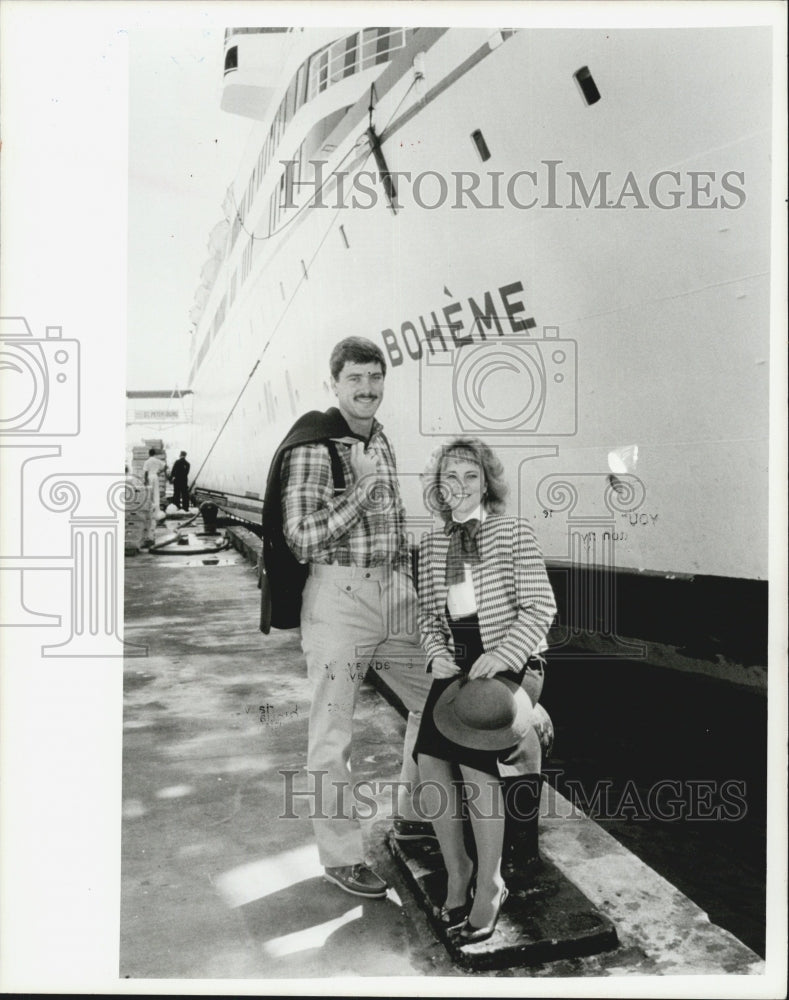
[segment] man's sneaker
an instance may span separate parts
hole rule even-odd
[[[393,831],[394,839],[404,841],[422,839],[426,838],[437,839],[432,823],[423,821],[419,821],[399,819],[395,819],[393,825]]]
[[[358,863],[354,865],[329,868],[324,868],[324,878],[350,894],[370,898],[381,898],[385,897],[388,887],[387,883],[365,864]]]

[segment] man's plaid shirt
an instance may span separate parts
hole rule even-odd
[[[411,575],[410,555],[405,528],[405,514],[399,492],[394,452],[378,421],[374,420],[367,452],[377,457],[379,472],[374,491],[369,481],[356,481],[350,462],[351,445],[346,439],[334,442],[345,474],[346,490],[335,497],[330,458],[326,445],[318,443],[295,446],[284,455],[281,473],[282,505],[284,534],[290,548],[300,562],[365,567],[390,565]]]

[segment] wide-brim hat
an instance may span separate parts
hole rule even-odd
[[[500,750],[517,744],[531,728],[534,721],[534,710],[526,691],[510,679],[497,677],[468,680],[462,676],[448,686],[438,699],[433,710],[434,722],[440,733],[459,745],[478,750]]]

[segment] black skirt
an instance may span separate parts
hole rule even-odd
[[[444,691],[459,675],[452,678],[434,679],[423,710],[420,727],[414,749],[414,760],[422,753],[453,763],[461,764],[495,776],[499,776],[498,763],[512,752],[513,746],[500,750],[477,750],[455,743],[443,735],[436,727],[433,717],[433,709],[438,699]],[[447,618],[455,646],[455,663],[460,667],[463,674],[467,674],[476,660],[484,653],[477,613],[457,619]],[[524,671],[516,672],[508,671],[497,674],[494,679],[508,679],[520,684]]]

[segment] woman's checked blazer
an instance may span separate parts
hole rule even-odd
[[[471,564],[481,638],[486,652],[495,652],[515,672],[519,671],[533,654],[539,655],[547,648],[546,635],[556,613],[556,605],[541,552],[530,524],[521,518],[488,514],[480,526],[477,539],[480,562]],[[454,659],[451,633],[447,624],[445,568],[449,539],[442,528],[425,536],[420,545],[419,578],[419,621],[423,644],[429,662],[441,655]]]

